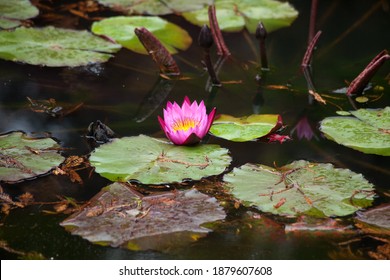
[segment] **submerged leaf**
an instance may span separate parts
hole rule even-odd
[[[13,182],[31,178],[47,173],[54,168],[63,162],[64,158],[58,152],[60,147],[56,141],[51,138],[30,138],[21,132],[13,132],[13,133],[2,135],[0,137],[0,181]]]
[[[171,54],[177,53],[177,49],[181,50],[185,50],[192,44],[192,39],[184,29],[159,17],[127,16],[129,17],[121,16],[108,18],[92,24],[92,32],[98,35],[105,35],[115,40],[123,46],[135,52],[143,54],[147,54],[147,53],[144,47],[140,42],[134,32],[135,28],[143,27],[149,30],[164,46]]]
[[[360,109],[356,111],[351,111],[351,114],[356,117],[329,117],[324,119],[321,123],[320,129],[325,135],[329,139],[346,146],[365,153],[382,155],[385,156],[390,156],[390,106],[383,109]]]
[[[92,153],[90,159],[91,164],[100,175],[113,181],[120,181],[137,180],[144,184],[160,184],[174,182],[180,182],[186,179],[198,180],[204,177],[221,174],[231,162],[231,158],[228,154],[228,150],[220,147],[217,145],[205,144],[193,146],[176,146],[167,141],[152,138],[141,134],[140,136],[126,137],[118,139],[114,139],[111,143],[103,144]]]
[[[355,217],[356,222],[356,226],[360,228],[365,232],[371,234],[377,234],[390,236],[390,204],[385,204],[366,211],[358,211],[356,219]]]
[[[334,168],[332,164],[326,164],[312,163],[305,161],[297,161],[277,169],[262,165],[246,164],[239,168],[235,168],[232,172],[224,176],[224,180],[227,184],[227,187],[234,196],[243,201],[245,205],[251,206],[255,206],[262,211],[281,215],[294,216],[303,214],[320,217],[329,216],[343,216],[351,214],[363,207],[370,205],[373,199],[373,185],[363,178],[362,174],[357,174],[347,169]]]
[[[177,246],[180,241],[188,242],[194,234],[203,235],[211,231],[201,224],[224,219],[225,214],[222,208],[215,199],[201,193],[196,190],[176,191],[159,194],[144,196],[133,190],[128,185],[121,183],[113,183],[99,193],[79,212],[66,219],[61,224],[74,234],[80,235],[91,242],[117,247],[124,246],[130,249],[161,249],[172,243]],[[174,241],[170,237],[174,237]]]
[[[93,63],[100,63],[105,62],[112,57],[112,53],[114,53],[120,49],[120,45],[115,44],[96,36],[86,31],[80,31],[64,29],[49,26],[42,28],[29,28],[21,27],[11,31],[0,31],[0,58],[17,62],[22,62],[35,65],[41,65],[54,67],[69,66],[73,67],[85,65]]]
[[[31,4],[29,0],[11,0],[13,1],[5,0],[0,0],[0,29],[8,29],[17,27],[21,24],[21,20],[26,20],[34,17],[38,15],[40,11],[36,7]]]
[[[264,25],[267,31],[270,32],[283,27],[289,26],[295,19],[298,15],[298,13],[289,3],[272,0],[242,0],[238,1],[230,0],[215,0],[216,12],[220,29],[224,31],[239,31],[246,27],[248,31],[254,34],[258,24],[261,21]],[[189,21],[194,24],[201,26],[208,23],[208,17],[207,8],[196,11],[183,13],[183,16]]]
[[[251,115],[246,117],[237,118],[229,115],[222,115],[218,119],[214,120],[213,124],[210,129],[211,133],[216,136],[222,138],[232,141],[239,142],[250,141],[267,135],[281,126],[281,120],[280,115],[272,114],[255,115]]]

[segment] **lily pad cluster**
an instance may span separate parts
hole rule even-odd
[[[53,138],[32,138],[21,132],[14,132],[0,136],[0,182],[3,181],[10,183],[12,183],[46,174],[64,161],[64,157],[59,154],[60,145]]]
[[[320,129],[328,139],[332,140],[340,144],[365,153],[381,155],[386,156],[390,156],[390,106],[383,109],[361,109],[349,112],[354,116],[341,116],[325,118],[321,123]]]
[[[229,0],[216,0],[215,2],[217,19],[221,30],[235,32],[240,31],[244,28],[247,28],[249,32],[254,33],[259,22],[262,22],[269,33],[280,28],[289,26],[297,17],[298,13],[289,3],[270,0],[239,0],[235,1]],[[184,18],[194,24],[201,26],[208,23],[208,15],[207,8],[205,8],[200,10],[183,13]]]
[[[142,1],[136,0],[97,0],[101,4],[130,15],[135,14],[162,15],[185,12],[186,11],[197,10],[212,4],[213,0],[203,0],[191,1],[191,2],[183,0],[164,0],[166,1],[146,0]]]

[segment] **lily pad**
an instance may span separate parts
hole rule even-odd
[[[17,62],[22,62],[35,65],[41,65],[54,67],[67,66],[72,67],[105,62],[112,57],[112,53],[117,52],[121,47],[118,45],[93,35],[87,31],[80,31],[64,29],[49,26],[42,28],[29,28],[21,27],[11,31],[0,31],[0,58]]]
[[[298,15],[298,13],[289,3],[272,0],[215,0],[216,12],[217,19],[221,30],[234,32],[239,31],[246,27],[250,33],[254,33],[259,22],[262,21],[268,33],[280,28],[289,26],[295,19]],[[195,11],[183,13],[184,18],[194,24],[201,26],[204,24],[208,24],[208,13],[207,8]]]
[[[250,141],[267,135],[281,126],[281,119],[280,115],[271,114],[253,115],[237,118],[229,115],[225,115],[221,114],[219,118],[214,121],[210,129],[211,133],[216,136],[222,138],[232,141],[239,142]]]
[[[360,109],[356,111],[351,111],[351,114],[356,117],[329,117],[324,119],[321,123],[320,129],[328,139],[332,140],[340,144],[365,153],[381,155],[386,156],[390,156],[390,106],[383,109]]]
[[[60,148],[59,144],[51,138],[31,138],[21,132],[14,132],[0,136],[0,182],[3,181],[11,183],[26,179],[28,179],[45,174],[63,162],[64,158],[57,152]]]
[[[131,180],[136,180],[144,184],[161,184],[173,182],[180,182],[187,179],[198,180],[204,177],[221,174],[231,162],[231,158],[228,154],[228,150],[217,145],[204,144],[193,146],[176,146],[167,141],[153,138],[143,135],[139,136],[127,137],[116,139],[109,143],[102,145],[91,154],[90,163],[95,167],[95,171],[109,180],[125,182]]]
[[[122,16],[108,18],[92,24],[92,32],[99,35],[105,35],[115,40],[123,46],[135,52],[143,54],[147,54],[145,49],[138,39],[134,32],[134,28],[144,27],[154,35],[167,49],[172,54],[176,53],[178,49],[181,50],[185,50],[192,44],[192,39],[184,29],[159,17],[129,16],[128,17]]]
[[[97,0],[100,4],[104,5],[116,10],[129,14],[129,15],[134,14],[162,15],[174,13],[179,13],[187,11],[197,10],[209,5],[214,1],[210,0],[199,0],[195,1],[177,0],[166,0],[162,1],[150,0],[145,0],[141,1],[137,0]]]
[[[8,29],[17,27],[21,25],[21,21],[29,19],[34,17],[39,14],[39,10],[35,6],[31,4],[29,0],[11,0],[13,1],[5,0],[0,0],[0,28],[4,29]]]
[[[360,228],[365,232],[371,234],[377,234],[390,236],[390,204],[384,204],[368,210],[366,211],[361,211],[357,212],[357,217],[355,218],[356,222],[356,226]]]
[[[289,216],[296,216],[304,214],[317,217],[343,216],[351,214],[363,207],[369,206],[372,202],[374,197],[373,191],[375,187],[365,179],[361,174],[357,174],[347,169],[339,169],[330,164],[313,163],[301,160],[290,164],[280,168],[272,168],[264,165],[246,164],[239,168],[235,168],[232,172],[224,176],[224,180],[227,184],[226,187],[234,196],[243,201],[246,206],[256,206],[260,211]]]
[[[122,246],[132,249],[162,249],[171,243],[176,246],[180,241],[189,242],[191,236],[202,236],[212,231],[201,224],[217,221],[225,218],[225,212],[216,199],[201,193],[194,189],[183,191],[175,191],[164,193],[144,196],[122,183],[113,183],[104,189],[93,198],[88,203],[81,211],[64,220],[61,224],[74,234],[80,235],[91,242],[103,245]],[[172,236],[176,239],[172,243]]]

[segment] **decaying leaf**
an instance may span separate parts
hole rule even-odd
[[[190,241],[191,234],[205,234],[211,230],[201,226],[205,223],[225,219],[225,214],[221,206],[217,203],[216,199],[201,193],[194,189],[185,191],[173,191],[154,195],[144,196],[130,188],[128,184],[114,183],[105,188],[90,201],[86,205],[81,211],[74,214],[60,224],[72,232],[94,243],[140,249],[160,249],[164,246],[164,242],[169,242],[173,235],[176,239],[175,243],[180,241],[180,237]],[[160,244],[154,243],[157,238]]]
[[[355,218],[356,226],[366,233],[370,234],[374,234],[390,236],[390,204],[384,204],[368,210],[366,211],[361,211],[357,212],[357,217]]]
[[[53,174],[58,175],[65,175],[69,177],[72,182],[75,182],[81,184],[83,183],[83,181],[76,171],[84,169],[89,167],[89,164],[85,158],[83,157],[72,155],[74,156],[69,156],[62,164],[53,171]]]
[[[44,113],[53,117],[63,117],[72,113],[80,108],[83,104],[84,103],[80,103],[73,106],[74,105],[64,107],[56,104],[58,103],[56,101],[53,97],[47,100],[34,100],[28,97],[27,98],[30,108],[33,112],[42,113]]]

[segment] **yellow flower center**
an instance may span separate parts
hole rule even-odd
[[[199,124],[199,122],[193,119],[187,119],[189,118],[182,120],[181,119],[176,121],[172,127],[175,132],[180,130],[181,131],[186,131],[190,129],[191,128],[193,128]]]

